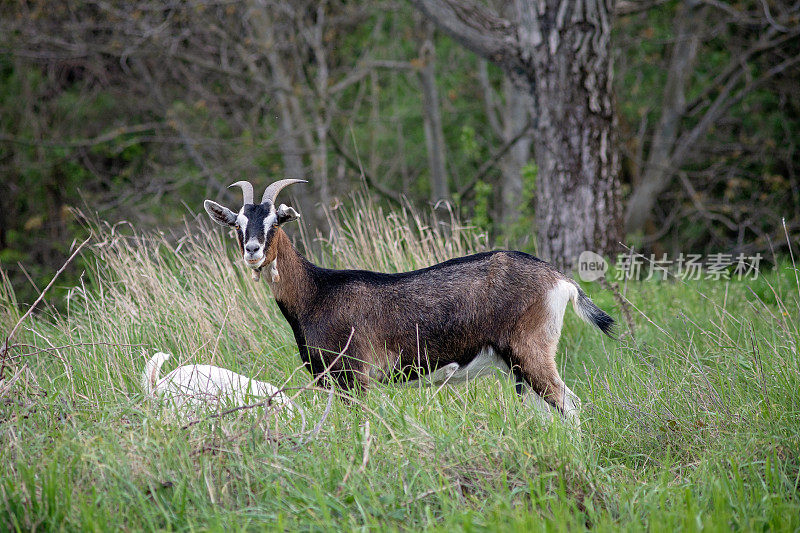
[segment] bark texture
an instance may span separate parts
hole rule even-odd
[[[440,27],[468,48],[499,65],[519,88],[530,94],[530,110],[534,119],[533,142],[535,158],[539,168],[537,181],[536,216],[539,255],[562,268],[571,268],[583,250],[610,253],[614,251],[621,236],[621,212],[618,181],[619,157],[614,135],[615,117],[612,95],[611,19],[614,9],[613,0],[579,2],[551,0],[516,0],[515,5],[515,23],[505,20],[481,5],[453,0],[410,0],[413,4]]]

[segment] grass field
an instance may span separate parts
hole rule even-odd
[[[520,403],[510,382],[490,377],[463,386],[417,389],[374,387],[350,406],[335,398],[327,415],[328,393],[303,389],[311,378],[301,365],[292,334],[263,282],[257,285],[233,256],[233,241],[223,232],[193,220],[178,243],[158,235],[137,235],[130,227],[98,225],[84,255],[88,267],[80,285],[71,290],[65,313],[43,311],[26,320],[15,335],[0,389],[0,530],[218,530],[277,529],[300,530],[606,530],[800,530],[800,310],[797,272],[790,262],[754,281],[632,281],[619,289],[632,314],[632,333],[613,293],[593,283],[583,286],[597,304],[621,321],[621,341],[611,341],[568,311],[558,357],[562,377],[583,400],[581,436],[558,423],[544,422]],[[332,214],[336,236],[323,240],[319,260],[327,266],[357,266],[392,271],[416,268],[483,248],[482,236],[454,222],[429,226],[411,211],[385,214],[359,201],[351,212]],[[258,407],[218,417],[205,416],[187,429],[145,399],[138,383],[146,355],[160,350],[173,353],[165,371],[182,362],[214,363],[289,388],[306,415],[288,419]],[[0,298],[0,332],[9,333],[21,314],[6,283]]]

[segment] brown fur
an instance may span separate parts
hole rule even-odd
[[[277,257],[280,282],[272,282],[266,277],[276,299],[294,331],[303,359],[315,375],[321,373],[345,345],[353,328],[355,332],[345,355],[332,368],[332,373],[340,385],[348,389],[355,385],[368,386],[372,380],[384,381],[400,373],[410,378],[452,362],[466,366],[481,349],[491,346],[521,380],[559,409],[563,409],[563,382],[559,377],[554,357],[558,341],[546,327],[552,319],[547,294],[565,276],[548,264],[517,252],[500,252],[466,258],[458,264],[442,264],[410,274],[385,275],[361,271],[333,271],[316,267],[300,256],[282,230],[274,227],[266,251],[266,265]]]

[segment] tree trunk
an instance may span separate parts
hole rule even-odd
[[[331,206],[331,194],[328,171],[328,153],[327,138],[329,125],[327,115],[329,73],[327,59],[323,43],[323,35],[325,15],[325,6],[323,1],[317,8],[316,22],[312,29],[309,41],[313,50],[316,63],[316,94],[313,102],[309,106],[312,110],[316,141],[315,149],[312,153],[312,165],[314,178],[318,181],[319,195],[323,205],[327,207]]]
[[[431,187],[431,199],[434,204],[439,201],[449,199],[449,191],[445,166],[445,147],[439,100],[435,77],[435,50],[433,42],[433,27],[429,22],[423,21],[424,40],[420,52],[421,67],[420,75],[423,97],[423,118],[427,150],[429,162]]]
[[[520,28],[520,46],[523,57],[532,67],[524,76],[512,76],[515,82],[534,96],[531,113],[537,119],[534,131],[534,151],[539,170],[537,183],[536,214],[539,254],[563,268],[572,268],[581,252],[590,250],[608,253],[614,251],[620,238],[619,159],[615,135],[615,117],[612,95],[611,51],[610,47],[612,2],[585,3],[582,10],[578,2],[547,0],[545,7],[530,0],[518,0],[516,4]]]
[[[495,89],[491,86],[486,60],[480,60],[478,66],[478,78],[481,85],[488,122],[493,132],[503,141],[503,146],[519,138],[504,156],[500,158],[498,167],[501,172],[498,217],[504,227],[517,221],[521,214],[521,205],[523,190],[522,169],[531,157],[531,138],[530,133],[518,138],[521,131],[530,127],[530,95],[526,89],[520,89],[505,75],[502,80],[503,102],[495,101]]]
[[[614,132],[615,116],[612,97],[610,36],[613,0],[588,3],[551,0],[517,0],[515,5],[517,23],[510,23],[480,5],[452,0],[410,0],[427,16],[465,46],[502,67],[518,87],[531,95],[531,114],[536,120],[533,131],[534,152],[538,167],[536,210],[538,254],[564,269],[572,268],[582,250],[613,253],[621,234],[618,172],[619,158]]]
[[[686,105],[685,93],[692,74],[700,39],[699,28],[703,18],[697,2],[686,2],[681,5],[675,19],[675,43],[672,50],[659,123],[654,133],[641,182],[636,185],[627,207],[625,225],[626,232],[634,232],[642,229],[650,214],[660,193],[664,191],[671,181],[674,171],[671,160]]]
[[[289,92],[294,85],[283,58],[279,54],[275,45],[277,41],[274,31],[274,23],[267,7],[253,0],[248,15],[255,22],[254,26],[275,87],[275,108],[277,112],[278,130],[277,141],[283,162],[284,178],[309,179],[303,157],[305,151],[303,140],[298,132],[309,129],[301,127],[300,103],[297,101],[297,97]],[[302,223],[312,228],[317,228],[324,219],[315,200],[314,190],[317,184],[311,183],[306,191],[298,191],[294,193],[298,203],[297,207],[303,217]],[[314,144],[307,139],[304,145],[309,146]],[[258,67],[252,63],[249,68],[254,70]]]
[[[512,224],[518,220],[521,214],[520,203],[523,197],[523,190],[522,169],[529,161],[531,154],[531,135],[525,135],[519,139],[499,163],[502,177],[501,182],[501,221],[503,225]],[[503,80],[503,91],[505,99],[502,122],[502,142],[507,143],[513,139],[525,128],[529,126],[529,114],[532,106],[529,101],[530,97],[526,90],[522,90],[513,84],[507,76]]]

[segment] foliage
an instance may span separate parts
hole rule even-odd
[[[683,2],[667,2],[619,20],[614,32],[618,43],[617,84],[620,136],[626,151],[626,187],[629,193],[638,183],[656,126],[662,115],[670,62],[676,43],[681,37],[675,33],[682,17],[695,17],[701,21],[696,32],[699,42],[696,60],[687,66],[692,69],[686,86],[685,104],[676,126],[681,134],[697,126],[714,106],[730,105],[730,109],[691,145],[690,154],[671,168],[671,184],[662,194],[653,214],[645,246],[659,252],[698,251],[708,253],[720,250],[760,250],[770,253],[770,240],[783,247],[781,219],[785,218],[791,234],[796,238],[800,211],[800,185],[796,170],[800,164],[795,146],[800,132],[800,101],[797,90],[797,64],[785,69],[800,52],[796,29],[772,26],[764,12],[764,3],[747,1],[727,5],[697,3],[691,12]],[[793,24],[800,18],[784,10],[789,4],[774,4]],[[730,82],[733,96],[744,90],[742,97],[725,99],[725,88]]]
[[[281,2],[91,2],[76,0],[52,6],[45,2],[4,3],[0,11],[0,257],[21,302],[31,302],[37,294],[25,273],[41,288],[83,230],[70,214],[73,207],[114,221],[127,220],[142,228],[169,232],[186,213],[196,214],[205,198],[238,203],[225,185],[242,178],[261,184],[290,170],[310,179],[311,185],[295,192],[304,216],[326,235],[330,230],[321,207],[335,207],[366,180],[374,199],[395,206],[407,199],[413,206],[425,206],[430,194],[419,75],[424,19],[407,5],[390,2]],[[799,151],[800,121],[796,64],[750,91],[699,139],[653,211],[651,229],[636,239],[642,250],[701,253],[739,251],[770,253],[776,243],[779,256],[785,249],[776,231],[783,216],[794,239],[800,221]],[[489,64],[484,88],[479,60],[443,33],[434,36],[436,77],[445,139],[448,182],[458,214],[483,228],[498,244],[535,251],[534,172],[524,172],[517,221],[501,223],[501,158],[493,159],[505,141],[492,124],[487,98],[507,102],[501,71]],[[658,122],[681,3],[670,0],[615,18],[616,95],[620,139],[625,156],[624,195],[636,186]],[[704,105],[719,94],[718,74],[772,28],[761,2],[747,1],[705,10],[700,48],[687,89],[687,100],[700,102],[681,118],[682,129],[697,125]],[[784,2],[776,2],[773,20],[787,22],[782,44],[749,58],[742,79],[756,81],[783,62],[799,55],[796,23]],[[78,279],[82,265],[75,264],[64,279]]]

